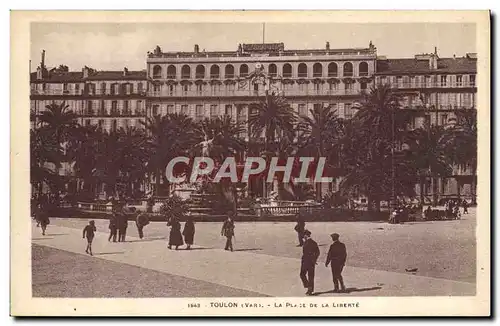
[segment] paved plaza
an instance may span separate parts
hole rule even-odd
[[[129,222],[126,243],[108,243],[108,221],[96,219],[97,233],[93,246],[94,256],[85,255],[86,240],[82,239],[82,230],[88,221],[83,219],[60,219],[52,218],[45,237],[41,235],[41,230],[32,224],[32,254],[33,296],[40,297],[245,297],[268,296],[281,297],[304,296],[305,291],[299,278],[301,248],[297,246],[297,237],[292,222],[260,222],[236,223],[235,252],[224,251],[225,238],[220,237],[221,223],[196,223],[195,250],[168,250],[167,243],[169,229],[164,222],[153,222],[145,228],[145,239],[139,240],[134,222]],[[305,225],[319,245],[321,253],[316,270],[316,291],[319,296],[425,296],[475,295],[476,279],[475,210],[461,220],[418,222],[395,225],[380,222],[318,222]],[[332,293],[333,286],[330,269],[323,265],[330,242],[329,233],[338,232],[348,251],[347,265],[343,273],[348,292],[342,294]],[[405,269],[418,269],[411,274]]]

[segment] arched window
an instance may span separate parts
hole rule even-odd
[[[368,76],[368,64],[365,62],[361,62],[359,65],[359,76]]]
[[[220,71],[219,66],[215,65],[212,65],[210,71],[210,77],[213,78],[220,78]]]
[[[298,66],[298,77],[301,78],[307,78],[307,65],[304,63],[300,63]]]
[[[323,75],[323,68],[321,64],[319,63],[315,63],[313,66],[313,77],[322,77]]]
[[[332,62],[328,66],[328,77],[337,77],[338,75],[338,68],[337,64]]]
[[[190,67],[187,65],[183,65],[181,69],[181,78],[184,79],[189,79],[191,78],[191,74]]]
[[[234,66],[230,64],[228,64],[227,66],[226,64],[225,71],[225,78],[234,78]]]
[[[283,70],[283,77],[287,78],[291,78],[292,76],[292,66],[290,64],[286,63],[285,65],[284,63]]]
[[[176,67],[173,65],[169,65],[167,68],[167,78],[170,79],[175,79],[176,77]]]
[[[353,75],[353,67],[352,63],[348,62],[346,62],[343,67],[344,69],[343,76],[348,77],[352,77]]]
[[[240,67],[240,76],[242,77],[246,77],[248,74],[249,70],[248,65],[244,64],[243,63]]]
[[[161,78],[162,70],[161,66],[157,65],[153,67],[153,78]]]
[[[205,77],[205,67],[203,65],[199,65],[196,67],[195,76],[196,74],[196,79],[204,79]]]
[[[269,71],[269,75],[273,77],[276,77],[277,75],[277,66],[274,64],[270,64],[268,69]]]

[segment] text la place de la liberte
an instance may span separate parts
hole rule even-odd
[[[341,308],[360,308],[360,302],[335,302],[327,303],[329,302],[313,303],[315,302],[307,303],[283,302],[275,302],[272,304],[251,302],[247,302],[243,303],[235,302],[214,301],[210,303],[210,307],[213,308],[278,308]]]

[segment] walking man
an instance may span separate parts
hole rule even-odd
[[[463,203],[463,212],[464,216],[466,214],[468,214],[468,203],[464,198]]]
[[[138,211],[138,214],[136,218],[136,224],[140,240],[141,238],[142,240],[144,236],[143,229],[144,227],[149,224],[149,220],[147,215],[144,213],[140,211]]]
[[[345,286],[343,281],[342,272],[346,261],[347,255],[345,244],[339,241],[339,234],[333,233],[331,236],[333,242],[328,252],[326,261],[325,265],[327,268],[330,263],[331,265],[331,269],[334,286],[334,292],[345,292]],[[338,288],[340,283],[340,289]]]
[[[303,285],[307,290],[306,295],[312,295],[314,292],[314,286],[315,266],[320,253],[319,248],[317,244],[311,237],[311,233],[309,230],[305,230],[304,233],[303,256],[302,254],[301,264],[300,277],[302,281]]]
[[[229,250],[233,251],[232,238],[234,235],[234,230],[235,226],[234,225],[234,221],[232,217],[234,212],[230,212],[226,215],[228,215],[227,219],[224,222],[221,232],[221,236],[225,236],[226,237],[226,241],[225,250]]]
[[[302,247],[304,242],[303,238],[305,229],[305,222],[303,218],[300,213],[298,214],[297,215],[297,223],[295,227],[295,231],[297,232],[298,236],[299,244],[296,246],[301,247]]]

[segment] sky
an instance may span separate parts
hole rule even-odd
[[[115,23],[31,23],[31,70],[35,71],[40,62],[42,49],[46,51],[45,66],[52,67],[62,64],[69,66],[71,71],[80,71],[85,65],[98,70],[122,70],[125,66],[130,70],[141,70],[146,68],[146,54],[158,45],[165,51],[193,51],[194,44],[199,44],[200,50],[213,51],[235,51],[239,43],[263,43],[263,24],[254,23]],[[436,46],[440,57],[464,56],[470,52],[476,52],[476,25],[469,23],[364,23],[328,23],[266,23],[264,36],[266,43],[283,42],[286,49],[324,48],[327,40],[332,48],[368,47],[370,40],[376,46],[378,55],[384,55],[390,58],[412,58],[416,54],[433,52]]]

